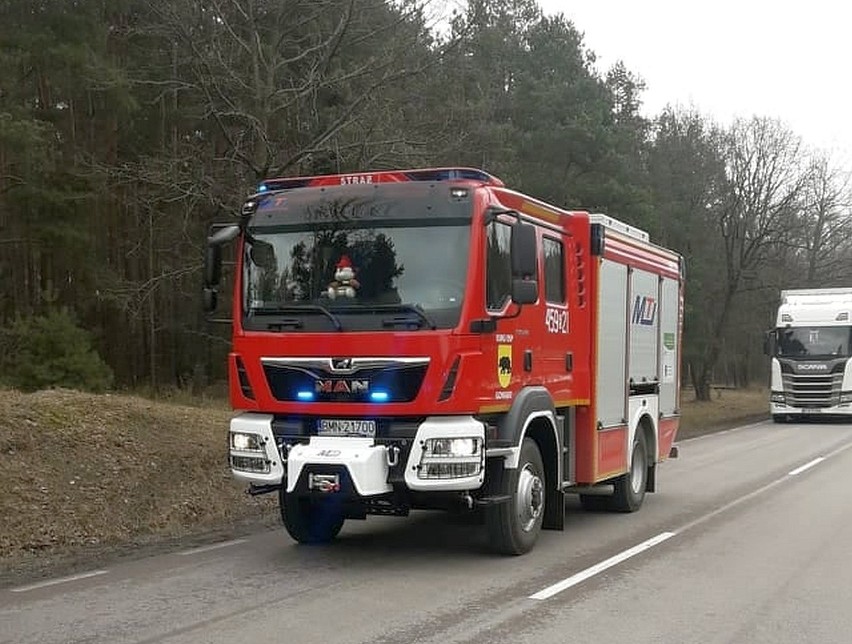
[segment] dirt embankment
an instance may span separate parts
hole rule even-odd
[[[29,394],[0,389],[0,573],[37,561],[43,566],[70,556],[87,557],[146,544],[192,539],[204,534],[233,532],[236,526],[277,523],[275,495],[252,498],[244,495],[244,487],[232,481],[227,466],[226,428],[232,414],[223,401],[196,406],[182,405],[117,394],[95,395],[63,390],[45,391]],[[725,391],[708,403],[684,402],[681,439],[766,415],[766,391]]]
[[[273,514],[275,506],[269,497],[249,498],[244,493],[244,488],[234,483],[227,468],[226,430],[231,414],[223,402],[196,407],[158,402],[125,395],[95,395],[63,390],[45,391],[29,394],[0,389],[0,568],[12,561],[109,546],[181,536]]]

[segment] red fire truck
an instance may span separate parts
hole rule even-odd
[[[205,307],[215,310],[224,243],[237,239],[233,303],[233,347],[229,357],[230,397],[237,414],[229,426],[230,466],[234,477],[249,483],[251,493],[277,492],[285,527],[298,543],[333,540],[347,519],[362,519],[371,514],[405,516],[413,509],[481,509],[495,550],[517,555],[532,549],[541,529],[562,529],[566,493],[578,493],[583,508],[631,512],[656,488],[656,466],[671,454],[678,426],[683,267],[680,255],[652,244],[645,232],[601,214],[566,211],[506,188],[500,180],[476,168],[442,168],[265,180],[243,205],[239,223],[217,226],[208,239],[205,266]]]

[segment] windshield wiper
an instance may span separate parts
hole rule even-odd
[[[290,314],[305,312],[322,314],[330,320],[337,331],[343,331],[343,326],[338,317],[325,307],[320,305],[312,304],[295,304],[293,305],[285,305],[270,307],[259,307],[249,309],[248,314],[265,316],[267,315]],[[281,323],[282,326],[288,325],[289,319]]]
[[[303,324],[302,320],[295,318],[282,318],[281,320],[270,322],[267,325],[269,329],[276,330],[282,330],[285,328],[302,328]]]
[[[374,312],[387,312],[414,313],[416,317],[395,317],[382,320],[383,326],[395,326],[401,324],[416,324],[421,327],[425,323],[429,328],[433,330],[437,329],[437,325],[426,312],[423,308],[418,305],[412,304],[388,304],[384,305],[375,305],[364,307],[368,310]]]

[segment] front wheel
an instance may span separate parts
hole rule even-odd
[[[292,494],[288,494],[282,489],[279,497],[282,520],[289,535],[298,542],[304,544],[326,543],[334,539],[340,531],[345,521],[345,516],[340,499],[333,497],[321,498],[299,497]]]
[[[628,472],[616,479],[614,494],[609,500],[611,509],[618,512],[632,512],[638,510],[642,505],[646,491],[648,472],[648,456],[646,442],[641,427],[638,427],[634,438],[630,468]]]
[[[773,414],[772,417],[773,422],[779,424],[786,423],[788,420],[788,416],[785,414]]]
[[[511,555],[524,554],[532,549],[541,531],[545,505],[545,478],[542,458],[537,444],[531,438],[525,438],[522,444],[518,467],[509,474],[509,490],[510,499],[506,502],[488,509],[486,517],[490,541],[493,548],[499,553]]]

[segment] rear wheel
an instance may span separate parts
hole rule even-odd
[[[647,447],[642,428],[638,427],[636,433],[633,444],[630,468],[628,472],[616,479],[614,494],[608,499],[610,509],[620,512],[632,512],[638,510],[641,506],[646,492],[648,472],[648,458]]]
[[[532,549],[540,533],[544,516],[545,500],[545,479],[543,463],[539,448],[533,439],[525,438],[522,444],[518,468],[510,472],[508,491],[511,498],[506,502],[489,508],[486,517],[490,541],[493,548],[502,554],[517,555],[524,554]]]
[[[290,536],[299,543],[308,544],[327,543],[336,537],[344,524],[345,518],[341,500],[335,497],[321,498],[299,497],[292,494],[288,494],[282,490],[280,496],[280,506],[282,519],[286,529]]]

